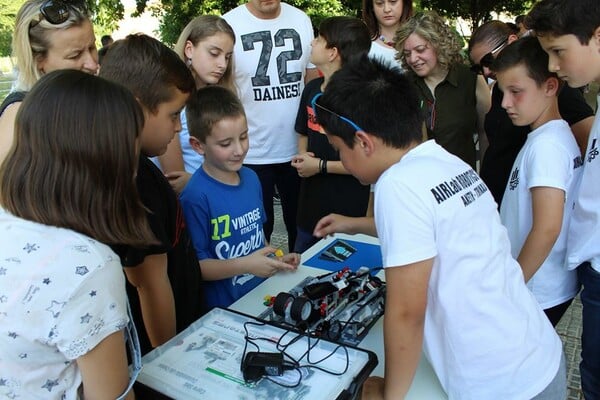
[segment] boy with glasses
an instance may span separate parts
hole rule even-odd
[[[371,378],[365,388],[364,398],[404,399],[413,378],[423,349],[449,398],[506,399],[564,399],[566,395],[566,374],[560,339],[526,286],[518,263],[512,258],[506,230],[501,226],[493,198],[474,170],[431,140],[422,143],[421,128],[423,120],[415,90],[401,72],[373,60],[363,59],[347,65],[333,75],[324,94],[316,100],[316,115],[330,142],[339,152],[344,167],[363,183],[375,183],[375,226],[380,239],[387,286],[386,311],[384,317],[385,379]]]
[[[598,336],[600,329],[600,160],[598,149],[598,140],[600,136],[600,119],[596,118],[590,134],[587,149],[584,155],[583,174],[568,233],[567,248],[567,268],[576,269],[582,286],[581,299],[583,307],[582,360],[580,367],[582,387],[586,400],[600,399],[600,343]],[[564,0],[545,0],[538,3],[531,11],[526,22],[529,27],[534,30],[541,45],[549,56],[548,69],[555,73],[571,87],[580,87],[600,80],[600,11],[597,0],[579,0],[575,2]]]

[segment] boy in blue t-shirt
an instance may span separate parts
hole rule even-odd
[[[247,122],[243,107],[238,98],[229,90],[216,86],[209,86],[198,91],[189,101],[186,112],[192,148],[204,157],[204,163],[191,177],[180,197],[186,221],[197,253],[202,274],[206,283],[206,299],[209,307],[219,306],[227,307],[269,277],[281,270],[295,270],[299,262],[299,255],[294,253],[279,256],[274,248],[266,246],[263,224],[266,217],[263,207],[261,187],[257,175],[243,164],[249,146]]]

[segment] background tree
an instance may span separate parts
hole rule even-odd
[[[214,14],[221,15],[240,4],[244,4],[247,0],[164,0],[160,2],[149,4],[147,0],[136,0],[136,14],[141,14],[147,7],[151,10],[152,14],[160,19],[159,32],[163,42],[171,45],[175,43],[181,31],[190,20],[201,14]],[[360,16],[361,0],[287,0],[288,3],[305,11],[311,19],[316,28],[325,17],[336,15],[351,15]],[[113,0],[99,0],[103,1],[115,1]]]
[[[0,57],[10,56],[11,50],[12,34],[14,30],[16,14],[21,6],[24,2],[24,0],[0,0]]]
[[[420,0],[421,8],[435,10],[441,15],[449,19],[456,19],[460,17],[469,22],[472,30],[492,18],[491,12],[500,13],[506,13],[512,15],[517,15],[522,14],[531,8],[532,4],[532,0]]]

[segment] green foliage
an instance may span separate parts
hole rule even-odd
[[[337,0],[289,0],[288,3],[306,12],[315,27],[319,26],[321,21],[327,17],[339,15],[352,15],[357,16],[357,11],[351,9],[341,1]],[[358,9],[360,12],[360,3]]]
[[[90,0],[87,1],[92,11],[92,17],[95,30],[99,35],[109,34],[118,28],[118,24],[124,17],[124,4],[119,0]]]
[[[16,15],[21,5],[23,4],[24,0],[0,0],[0,56],[10,56],[11,50],[12,35],[14,30]]]
[[[523,14],[527,10],[531,8],[532,0],[421,0],[421,8],[435,10],[441,15],[450,19],[455,19],[460,17],[468,21],[473,29],[492,18],[491,13],[505,13],[513,15]]]
[[[160,18],[160,23],[159,28],[161,39],[166,44],[172,45],[176,42],[179,35],[188,22],[198,15],[209,14],[215,14],[220,15],[238,5],[238,0],[162,0],[162,4],[156,4],[149,7],[153,15]],[[138,11],[140,6],[142,0],[138,0]]]
[[[148,6],[154,16],[158,16],[161,22],[159,28],[161,39],[164,43],[174,45],[181,31],[190,20],[199,15],[206,14],[214,14],[221,15],[240,4],[244,4],[247,0],[162,0],[162,2]],[[316,27],[324,18],[335,15],[349,15],[360,16],[361,0],[287,0],[288,3],[305,11]],[[136,0],[137,12],[141,14],[147,7],[147,0]],[[102,1],[114,1],[112,0],[98,0]]]

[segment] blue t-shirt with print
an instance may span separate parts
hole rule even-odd
[[[181,195],[180,199],[187,225],[200,262],[205,259],[228,259],[246,256],[265,246],[263,227],[266,216],[263,208],[262,193],[260,183],[255,172],[246,167],[242,167],[239,172],[240,181],[238,185],[231,185],[220,182],[211,177],[201,167],[193,174]],[[244,274],[225,279],[206,282],[206,299],[209,307],[219,306],[227,307],[254,288],[264,280],[251,274]]]

